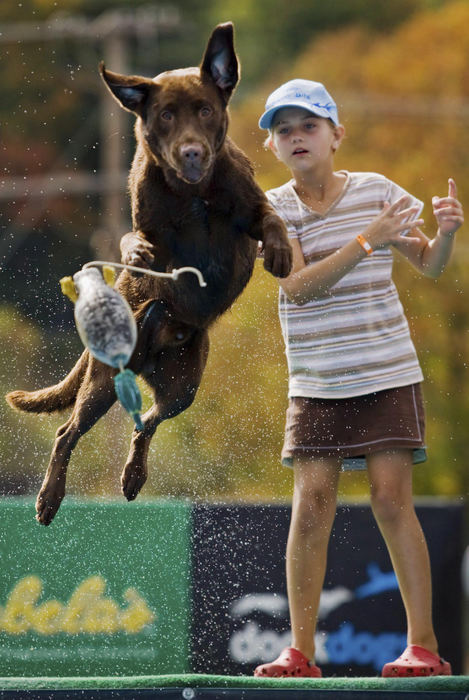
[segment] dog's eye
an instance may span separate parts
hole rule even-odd
[[[160,115],[161,119],[168,121],[171,121],[173,118],[173,114],[168,110],[163,110]]]
[[[201,108],[199,112],[201,117],[207,117],[211,116],[212,112],[212,110],[209,106],[205,106]]]

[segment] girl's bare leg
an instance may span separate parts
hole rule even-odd
[[[432,621],[432,596],[430,562],[425,537],[415,512],[412,491],[412,480],[413,470],[411,450],[401,449],[375,453],[367,457],[368,475],[371,491],[371,503],[374,515],[387,546],[398,581],[406,613],[408,632],[408,644],[415,644],[437,653],[437,644]]]
[[[336,510],[337,488],[340,468],[338,460],[330,458],[313,460],[294,459],[294,487],[291,520],[286,554],[287,584],[292,633],[292,646],[300,651],[309,659],[314,660],[315,648],[314,639],[320,598],[326,567],[328,542]]]

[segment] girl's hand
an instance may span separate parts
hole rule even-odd
[[[421,225],[424,223],[423,219],[413,219],[414,215],[418,212],[419,206],[417,205],[403,209],[409,202],[409,197],[404,195],[391,205],[387,202],[384,204],[382,213],[373,220],[363,232],[365,238],[374,250],[386,247],[399,241],[404,231]]]
[[[432,198],[433,212],[437,220],[438,226],[438,234],[442,236],[452,236],[463,223],[464,219],[463,209],[461,204],[457,198],[457,188],[454,180],[451,177],[448,181],[448,196],[442,198],[435,196]]]

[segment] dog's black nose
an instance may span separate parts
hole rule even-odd
[[[194,164],[199,163],[201,159],[203,154],[203,150],[201,145],[196,143],[190,143],[192,144],[187,144],[181,147],[181,154],[184,159],[189,162]]]

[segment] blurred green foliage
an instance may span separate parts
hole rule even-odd
[[[426,232],[434,235],[430,196],[446,192],[448,176],[455,177],[468,210],[467,176],[469,80],[467,65],[469,6],[466,2],[340,0],[325,4],[317,0],[194,2],[178,0],[181,28],[155,42],[130,42],[131,70],[149,75],[170,67],[198,64],[208,34],[215,22],[234,20],[243,77],[232,106],[231,135],[255,163],[259,181],[265,189],[283,183],[290,175],[261,144],[265,135],[256,125],[268,92],[286,79],[301,77],[324,81],[336,99],[348,135],[337,156],[337,168],[381,171],[425,201]],[[277,284],[259,265],[243,296],[212,330],[209,363],[195,403],[187,412],[160,427],[150,450],[150,477],[143,494],[208,499],[276,500],[290,498],[291,473],[279,465],[286,405],[287,374],[277,316]],[[99,196],[58,195],[30,213],[20,197],[3,204],[0,214],[0,301],[0,389],[35,388],[60,381],[82,351],[73,323],[71,305],[59,295],[58,280],[93,257],[93,234],[101,226],[103,214]],[[0,62],[3,99],[0,108],[2,174],[24,178],[60,167],[71,172],[98,169],[101,149],[95,99],[101,87],[96,72],[101,46],[92,41],[73,46],[71,42],[17,43],[5,45]],[[462,230],[453,260],[444,276],[437,282],[420,277],[405,263],[397,261],[395,276],[426,376],[429,461],[415,470],[416,493],[452,495],[468,493],[469,481],[466,459],[469,410],[467,373],[469,313],[467,302],[469,245]],[[0,405],[0,489],[4,492],[35,492],[45,470],[55,430],[65,418],[28,416],[12,412],[4,403]],[[133,424],[118,405],[80,442],[72,458],[67,490],[75,494],[116,495]],[[135,9],[141,2],[92,0],[26,0],[20,4],[1,4],[0,22],[41,21],[59,10],[94,17],[111,8]],[[343,477],[342,494],[362,494],[367,488],[364,474]],[[129,122],[121,142],[129,162],[133,148]]]

